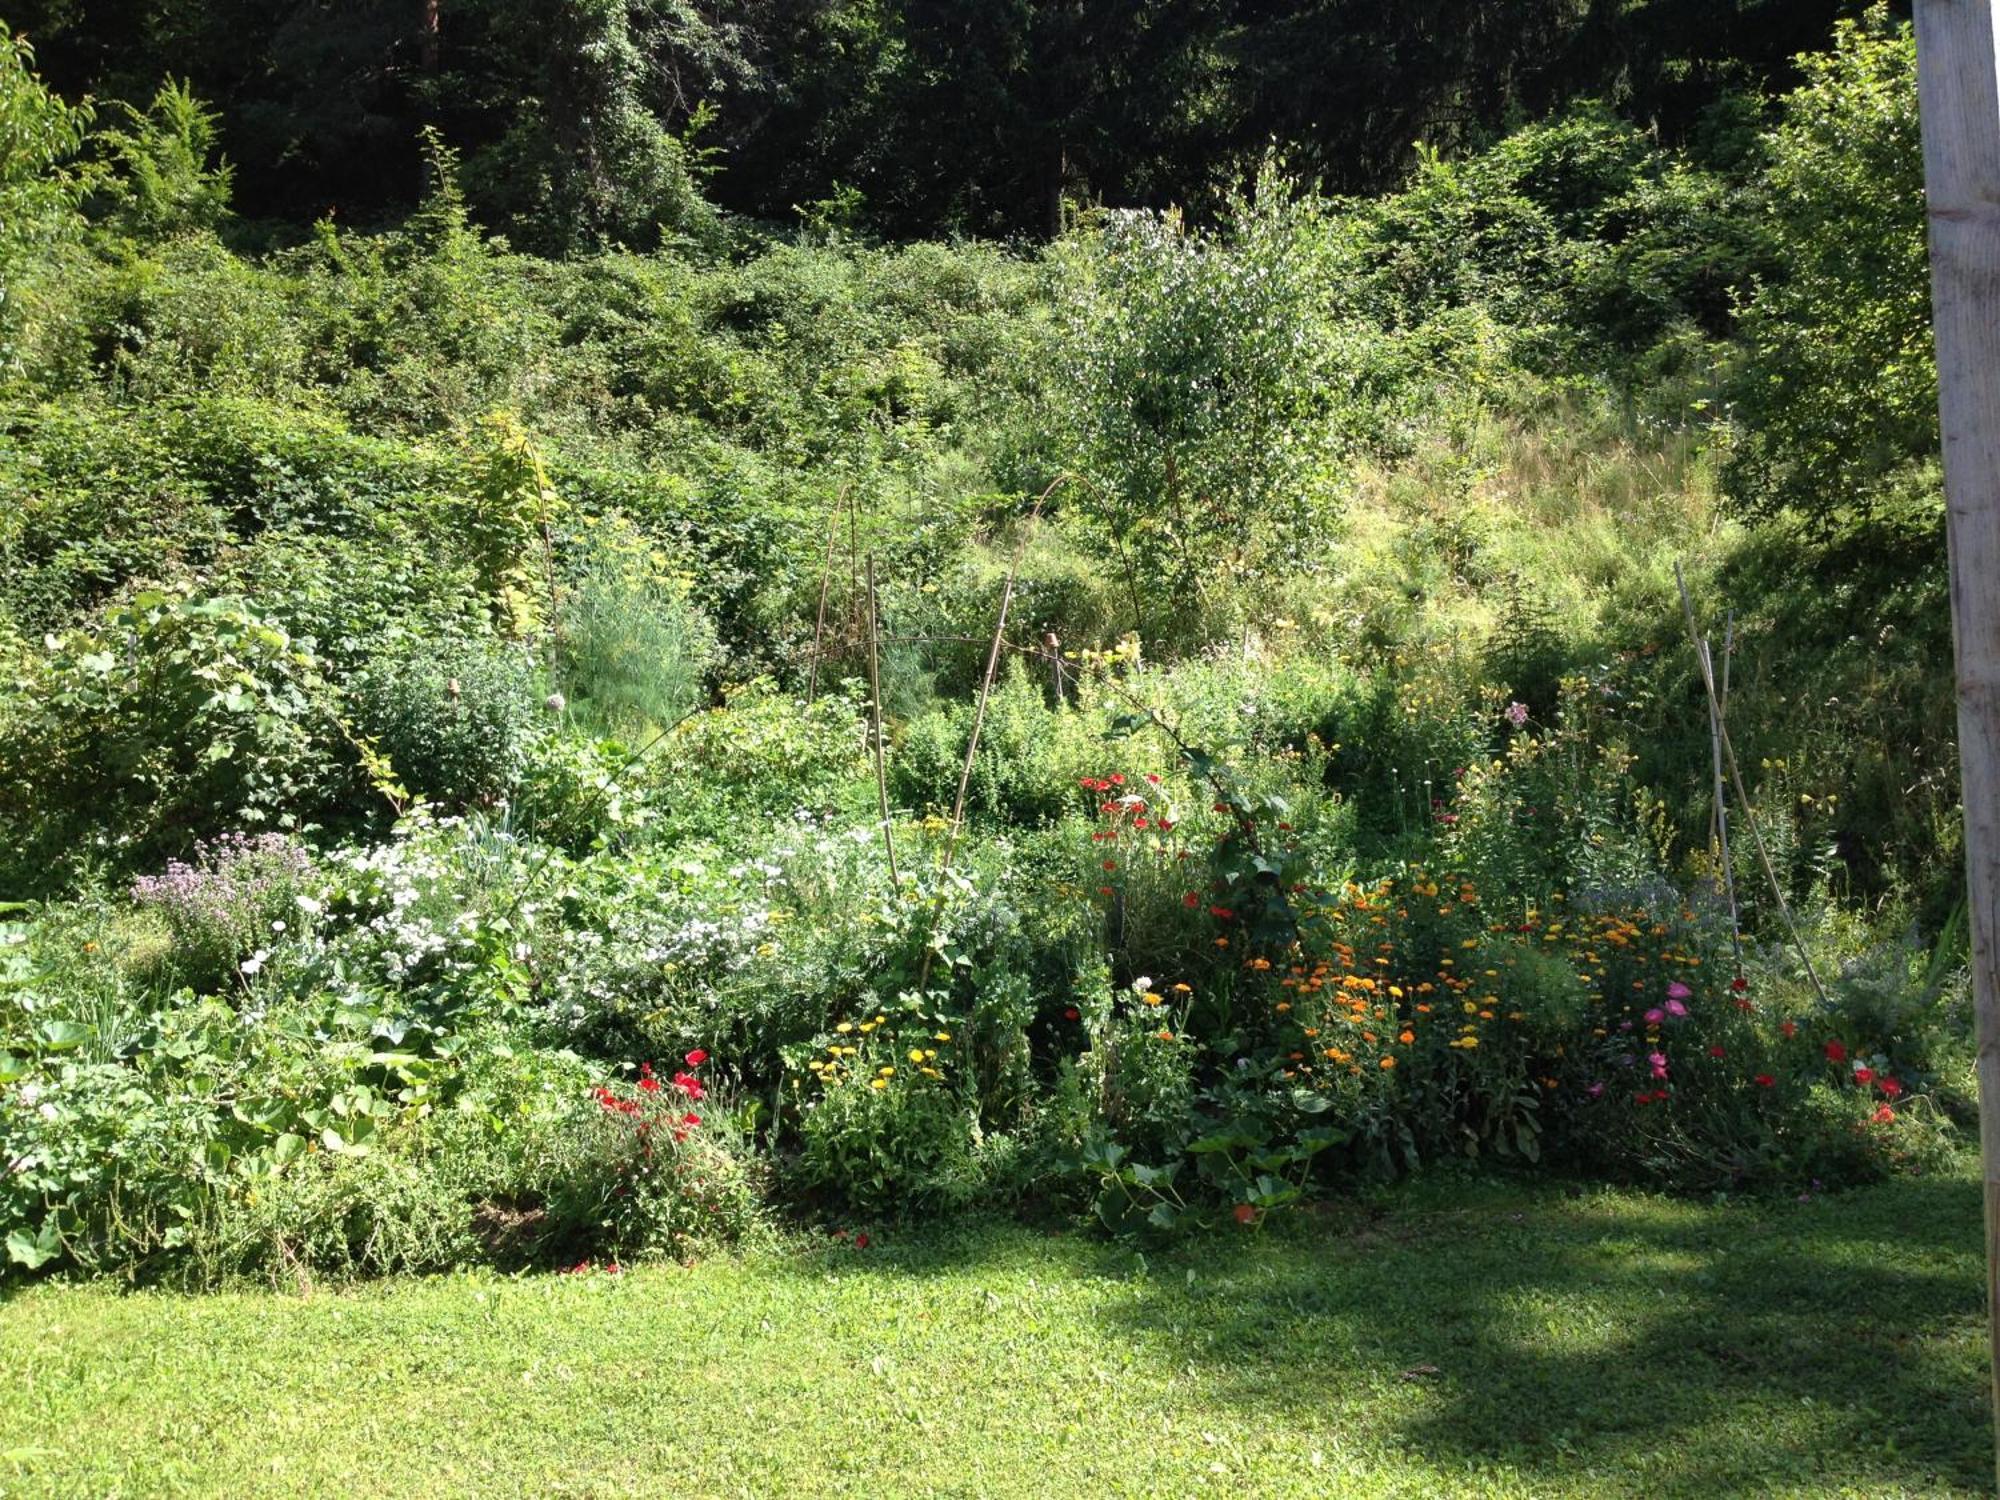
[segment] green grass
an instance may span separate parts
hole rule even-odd
[[[1958,1172],[1798,1203],[1699,1205],[1633,1193],[1437,1180],[1309,1216],[1265,1235],[1217,1235],[1143,1261],[1128,1248],[1001,1224],[917,1237],[884,1231],[867,1250],[813,1249],[609,1276],[467,1275],[310,1293],[130,1294],[102,1285],[31,1287],[0,1309],[0,1495],[1034,1495],[1099,1494],[1900,1496],[1992,1493],[1978,1185]]]

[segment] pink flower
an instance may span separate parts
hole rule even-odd
[[[1652,1079],[1664,1081],[1668,1076],[1668,1064],[1665,1055],[1657,1050],[1649,1054],[1648,1059]]]
[[[1687,1007],[1678,998],[1670,998],[1666,1004],[1665,1009],[1668,1014],[1676,1018],[1685,1018],[1688,1014]]]
[[[1646,1012],[1644,1018],[1649,1027],[1658,1027],[1664,1019],[1664,1011],[1659,1008],[1652,1008]]]
[[[1668,985],[1666,993],[1671,1000],[1684,1001],[1691,998],[1692,990],[1683,982],[1676,980]]]
[[[1529,710],[1526,704],[1516,701],[1510,703],[1503,716],[1516,728],[1524,726],[1529,717]]]

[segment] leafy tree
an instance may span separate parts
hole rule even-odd
[[[1741,319],[1747,354],[1733,393],[1745,434],[1731,466],[1731,490],[1758,512],[1789,508],[1823,521],[1851,506],[1866,510],[1884,480],[1937,451],[1936,373],[1931,342],[1914,38],[1879,5],[1864,20],[1840,25],[1833,51],[1803,60],[1808,83],[1784,100],[1782,122],[1769,138],[1768,193],[1771,243],[1779,271],[1757,292]]]
[[[1100,235],[1076,238],[1066,250],[1055,401],[1082,469],[1081,496],[1064,500],[1084,519],[1089,540],[1153,598],[1135,605],[1149,624],[1201,601],[1222,581],[1298,565],[1329,500],[1330,464],[1344,445],[1336,414],[1346,387],[1337,286],[1343,262],[1335,252],[1335,227],[1315,200],[1296,198],[1274,172],[1266,172],[1254,195],[1236,204],[1226,233],[1193,230],[1176,213],[1109,216]]]
[[[109,170],[97,185],[110,207],[109,217],[114,229],[139,239],[161,239],[186,231],[215,229],[228,214],[233,168],[218,156],[217,116],[196,98],[187,83],[170,81],[161,86],[147,111],[120,104],[125,126],[98,131],[93,141]]]
[[[465,178],[469,198],[529,249],[566,254],[610,244],[650,248],[664,233],[702,237],[714,229],[712,212],[701,193],[703,153],[669,127],[672,112],[688,100],[683,71],[669,62],[691,34],[709,45],[714,34],[691,8],[674,0],[492,0],[469,9],[474,25],[460,73],[439,85],[440,97],[474,102],[474,113],[505,121],[496,135],[467,154]],[[707,118],[697,108],[687,119],[696,129]]]
[[[23,314],[20,282],[28,257],[48,244],[76,234],[82,226],[79,210],[85,183],[69,163],[82,144],[92,116],[87,107],[69,107],[47,90],[33,71],[34,53],[25,39],[17,38],[0,22],[0,371],[13,364],[13,335]]]

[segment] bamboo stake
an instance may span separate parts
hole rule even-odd
[[[1717,802],[1717,830],[1732,928],[1732,944],[1738,976],[1742,971],[1742,949],[1740,925],[1740,910],[1734,878],[1733,861],[1729,840],[1729,816],[1726,801],[1725,797]],[[1726,728],[1734,644],[1734,613],[1731,609],[1726,618],[1724,654],[1720,696],[1716,717],[1719,728]]]
[[[1708,703],[1711,743],[1712,779],[1712,807],[1711,830],[1712,847],[1720,862],[1722,874],[1721,884],[1728,903],[1736,970],[1740,974],[1743,967],[1739,918],[1728,837],[1728,822],[1722,742],[1725,707],[1722,698],[1710,697]],[[1705,636],[1696,643],[1704,677],[1713,680],[1714,669],[1709,640]]]
[[[1991,1373],[1996,1411],[2000,1411],[2000,583],[2000,320],[2000,79],[1996,79],[1996,7],[1993,0],[1918,0],[1914,7],[1944,468],[1965,838],[1983,1166]]]
[[[1819,1000],[1826,1005],[1831,1001],[1819,978],[1788,903],[1754,815],[1754,810],[1743,784],[1733,746],[1725,726],[1720,719],[1718,691],[1710,658],[1699,636],[1690,596],[1678,563],[1674,569],[1689,637],[1693,644],[1723,756],[1763,870],[1784,923]]]
[[[1027,518],[1028,528],[1017,545],[1006,578],[956,793],[945,851],[940,865],[938,889],[932,916],[931,940],[926,946],[920,965],[918,989],[923,990],[927,984],[944,904],[947,879],[951,871],[962,830],[965,804],[983,723],[1005,639],[1007,621],[1019,569],[1035,524],[1047,499],[1071,476],[1059,475],[1036,499]]]
[[[882,704],[879,672],[878,613],[874,556],[871,551],[866,562],[869,654],[868,658],[871,699],[871,722],[878,801],[888,868],[893,886],[900,885],[886,783]]]

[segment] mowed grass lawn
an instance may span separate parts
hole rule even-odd
[[[1967,1495],[1992,1493],[1978,1184],[1963,1171],[1799,1202],[1711,1205],[1619,1192],[1442,1180],[1146,1257],[1093,1239],[1000,1224],[928,1234],[879,1230],[866,1250],[813,1248],[617,1275],[467,1275],[292,1294],[174,1295],[91,1286],[35,1285],[0,1304],[0,1494],[17,1495],[417,1496],[1054,1495]]]

